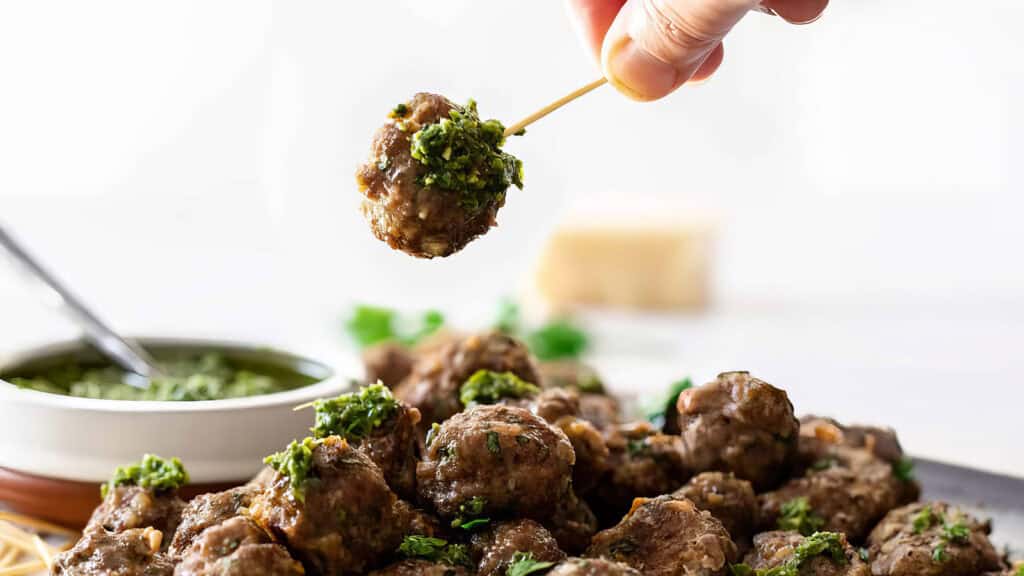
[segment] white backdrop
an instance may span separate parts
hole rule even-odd
[[[823,21],[798,29],[757,14],[745,20],[726,44],[726,64],[712,80],[654,104],[629,103],[607,87],[544,121],[509,147],[526,161],[526,190],[512,192],[497,229],[450,260],[422,262],[392,252],[371,237],[360,215],[352,176],[373,131],[392,104],[421,89],[479,101],[482,113],[509,122],[596,76],[555,0],[315,2],[0,1],[0,219],[125,331],[238,336],[324,349],[339,347],[338,317],[353,300],[457,309],[466,318],[481,318],[499,296],[520,290],[547,232],[562,219],[591,215],[710,217],[720,221],[716,311],[664,327],[669,347],[659,349],[658,385],[676,370],[708,375],[717,368],[747,367],[797,392],[804,408],[899,425],[915,452],[1024,474],[1018,448],[1021,377],[1014,367],[1024,351],[1023,168],[1024,132],[1021,22],[1024,4],[1011,0],[970,4],[916,0],[835,0]],[[0,350],[70,332],[24,293],[9,272],[0,267]],[[634,371],[609,359],[610,371]]]

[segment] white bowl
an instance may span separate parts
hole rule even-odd
[[[293,370],[319,380],[314,384],[278,393],[235,399],[204,401],[129,401],[80,398],[22,389],[0,379],[0,467],[41,477],[64,480],[104,482],[118,466],[138,460],[145,453],[180,457],[194,483],[219,483],[243,481],[261,470],[263,457],[281,449],[291,440],[307,436],[313,417],[311,410],[293,411],[294,407],[318,398],[337,395],[351,387],[348,381],[337,376],[329,366],[316,360],[254,344],[211,340],[139,338],[139,342],[149,350],[218,351],[228,357],[257,359],[261,363]],[[27,364],[51,363],[61,358],[95,356],[81,342],[65,342],[34,348],[0,359],[0,373],[10,373]]]

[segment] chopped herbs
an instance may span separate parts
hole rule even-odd
[[[941,542],[935,546],[932,552],[932,560],[937,563],[941,563],[945,562],[947,558],[946,551],[946,547],[945,542]]]
[[[405,103],[400,103],[394,107],[389,114],[389,118],[401,119],[408,115],[409,111],[409,106]]]
[[[512,557],[512,561],[506,572],[506,576],[525,576],[544,571],[554,566],[554,562],[542,561],[536,561],[533,556],[532,552],[515,552]]]
[[[311,430],[316,438],[322,438],[332,435],[337,435],[347,439],[361,439],[368,436],[396,413],[400,405],[388,388],[380,383],[364,387],[356,392],[344,394],[332,399],[317,399],[313,404],[315,411],[315,425]]]
[[[842,534],[830,532],[817,532],[805,538],[803,542],[795,548],[792,555],[782,564],[773,568],[755,570],[746,564],[735,564],[730,567],[733,576],[799,576],[801,567],[809,560],[818,556],[828,556],[833,563],[842,566],[848,563],[844,550]]]
[[[860,558],[864,562],[870,562],[870,554],[867,548],[862,547],[858,549],[858,554]]]
[[[1018,567],[1016,572],[1015,573],[1016,576],[1024,576],[1024,565],[1022,565]]]
[[[652,404],[648,406],[645,417],[649,421],[656,427],[660,429],[664,429],[666,422],[666,413],[672,413],[678,398],[679,394],[688,389],[693,387],[692,381],[688,376],[671,384],[663,396],[661,396]]]
[[[499,435],[496,431],[488,431],[486,434],[486,443],[488,450],[493,454],[499,456],[501,455],[501,449]]]
[[[824,525],[825,521],[814,513],[806,497],[799,497],[784,503],[781,508],[781,513],[777,523],[778,529],[798,532],[806,537],[815,533]]]
[[[469,566],[471,563],[466,545],[460,544],[449,544],[445,539],[416,535],[405,536],[398,549],[399,553],[408,558],[418,558],[454,566],[458,565]]]
[[[468,531],[489,523],[489,518],[478,518],[483,511],[486,504],[486,499],[479,496],[474,496],[459,506],[459,515],[452,521],[451,526],[454,528],[461,528]]]
[[[933,524],[937,523],[938,519],[933,513],[931,506],[926,506],[912,518],[912,526],[914,534],[920,534],[932,527]]]
[[[511,372],[495,372],[487,370],[478,370],[463,384],[460,390],[460,401],[466,406],[482,404],[494,404],[504,398],[523,398],[537,394],[540,390],[538,386],[523,380]]]
[[[815,471],[820,471],[828,469],[833,467],[837,464],[837,460],[833,457],[827,457],[818,460],[811,465],[811,469]]]
[[[156,455],[145,454],[140,462],[117,468],[112,478],[105,484],[101,485],[101,497],[106,498],[107,494],[117,486],[126,485],[133,485],[159,492],[177,489],[188,482],[189,477],[181,462],[178,458],[164,459]]]
[[[416,320],[405,319],[392,309],[374,306],[358,305],[346,323],[346,329],[357,345],[362,348],[385,342],[395,342],[408,346],[413,345],[440,329],[444,324],[444,317],[438,310],[427,310]]]
[[[905,482],[910,482],[914,480],[914,462],[909,458],[906,457],[901,459],[892,466],[893,475],[897,478]]]
[[[580,357],[587,349],[590,343],[587,334],[567,319],[551,321],[538,329],[527,334],[524,339],[533,354],[542,361]]]
[[[429,448],[435,438],[440,431],[440,424],[435,422],[431,424],[431,428],[427,432],[425,439],[425,447]]]
[[[505,141],[503,124],[496,120],[480,121],[475,101],[470,100],[464,108],[451,110],[448,118],[423,127],[412,136],[411,155],[426,168],[418,179],[420,186],[450,191],[459,194],[462,205],[469,210],[478,210],[504,195],[509,186],[523,187],[523,165],[519,159],[501,150]]]
[[[647,445],[644,439],[631,439],[627,441],[627,451],[629,455],[634,456],[640,455],[644,454],[647,450]]]
[[[970,536],[970,529],[961,519],[951,524],[944,524],[941,538],[949,542],[964,543],[968,541]]]
[[[312,467],[313,451],[322,441],[308,437],[299,442],[294,440],[282,451],[266,457],[263,462],[279,473],[289,478],[292,496],[299,502],[304,502],[306,481],[312,476],[313,471]]]

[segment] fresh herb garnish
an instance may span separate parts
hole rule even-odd
[[[544,561],[538,561],[534,559],[532,552],[515,552],[512,557],[512,561],[506,572],[506,576],[525,576],[544,571],[554,566],[554,562]]]
[[[389,117],[393,118],[398,119],[404,118],[409,112],[409,106],[405,103],[399,103],[393,108],[389,114]]]
[[[472,530],[489,522],[489,518],[479,518],[482,513],[486,505],[486,498],[479,496],[475,496],[459,505],[459,514],[451,523],[452,528],[461,528],[465,530]]]
[[[525,341],[533,354],[542,361],[580,357],[588,348],[590,343],[587,334],[580,328],[567,319],[561,319],[550,322],[526,335]]]
[[[797,497],[783,504],[781,508],[781,513],[777,522],[778,530],[795,531],[805,536],[809,536],[815,533],[824,525],[825,521],[814,513],[806,497]]]
[[[914,462],[909,458],[904,457],[892,465],[892,470],[893,474],[896,478],[905,482],[910,482],[914,480]]]
[[[363,348],[385,342],[396,342],[410,347],[440,329],[444,324],[444,317],[438,310],[428,310],[416,321],[411,322],[391,309],[374,306],[360,305],[355,307],[352,316],[346,321],[346,330],[359,347]]]
[[[454,566],[459,565],[467,566],[471,564],[466,545],[460,544],[450,544],[444,539],[418,535],[411,535],[405,537],[398,549],[399,553],[408,558],[420,558],[434,562],[438,562]]]
[[[914,534],[920,534],[931,527],[938,520],[934,514],[930,506],[926,506],[912,518],[912,528]]]
[[[292,441],[284,450],[268,456],[264,459],[264,463],[279,473],[289,478],[292,496],[299,502],[304,502],[306,481],[311,477],[313,471],[312,467],[313,451],[323,441],[308,437],[300,441]]]
[[[858,548],[858,554],[860,558],[864,562],[870,562],[870,554],[868,549],[864,547]]]
[[[970,529],[962,520],[958,520],[952,524],[947,523],[943,525],[941,538],[947,542],[964,543],[968,541],[970,536]]]
[[[429,448],[436,437],[440,432],[440,424],[435,422],[431,424],[431,428],[427,432],[425,438],[425,447]]]
[[[947,558],[946,551],[946,546],[945,542],[940,541],[934,548],[932,552],[932,559],[934,562],[941,563],[945,562]]]
[[[815,471],[820,471],[825,470],[831,468],[837,464],[836,458],[832,457],[827,457],[818,460],[811,465],[811,469]]]
[[[488,431],[486,434],[486,444],[489,451],[496,456],[500,456],[501,452],[500,440],[498,432],[492,431]]]
[[[412,136],[411,155],[426,168],[418,179],[420,186],[450,191],[459,194],[461,203],[467,210],[477,210],[504,195],[509,186],[523,187],[523,165],[519,159],[501,150],[505,141],[503,124],[496,120],[480,121],[475,101],[470,100],[462,110],[454,109],[449,112],[449,117],[423,127]]]
[[[649,405],[646,411],[646,419],[659,429],[664,429],[666,422],[666,414],[671,412],[675,405],[680,394],[686,390],[693,387],[692,381],[688,376],[671,384],[664,394],[658,398],[654,403]]]
[[[848,561],[844,552],[842,534],[830,532],[817,532],[805,538],[803,542],[796,547],[792,555],[782,564],[773,568],[755,570],[746,564],[735,564],[729,567],[733,576],[799,576],[801,567],[809,560],[818,556],[827,556],[837,565],[846,565]]]
[[[107,494],[117,486],[126,485],[133,485],[159,492],[177,489],[189,481],[189,475],[178,458],[165,459],[155,455],[145,454],[140,462],[116,468],[114,475],[109,481],[101,486],[101,497],[106,498]]]
[[[494,404],[505,398],[523,398],[537,394],[540,390],[538,386],[523,380],[511,372],[497,372],[486,370],[478,370],[463,384],[460,390],[460,401],[466,406],[482,404]]]
[[[311,430],[316,438],[322,438],[333,435],[349,439],[361,439],[368,436],[396,413],[400,405],[393,396],[390,390],[381,383],[363,387],[357,392],[344,394],[332,399],[318,399],[313,404],[315,411],[315,425]]]

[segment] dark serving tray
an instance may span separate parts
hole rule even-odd
[[[1024,479],[1000,475],[924,459],[915,459],[915,475],[922,485],[924,493],[922,499],[943,500],[957,505],[974,514],[980,519],[990,518],[993,526],[992,540],[999,549],[1007,549],[1014,560],[1024,560]]]

